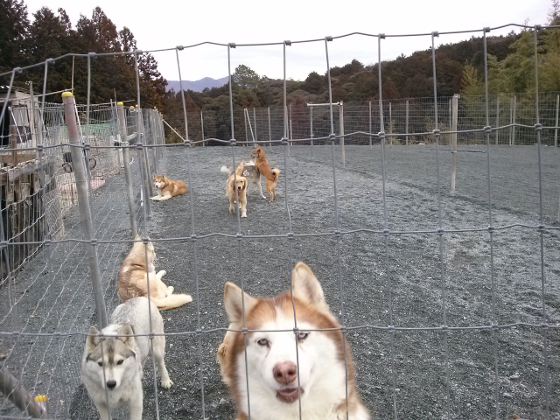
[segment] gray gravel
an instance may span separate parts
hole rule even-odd
[[[152,216],[145,227],[140,211],[140,224],[156,242],[156,269],[166,269],[165,283],[196,298],[190,305],[163,313],[167,333],[225,328],[228,324],[222,302],[224,282],[244,283],[249,294],[271,296],[287,289],[291,267],[300,260],[310,264],[323,286],[327,300],[346,326],[369,326],[348,332],[356,366],[358,391],[376,419],[393,418],[393,401],[399,418],[444,418],[449,406],[451,419],[496,418],[496,371],[498,380],[499,418],[544,418],[546,396],[543,329],[531,327],[441,332],[421,329],[446,325],[464,327],[521,322],[542,324],[542,269],[545,277],[544,307],[548,324],[560,325],[560,270],[558,218],[560,155],[554,149],[543,147],[543,223],[548,227],[541,235],[536,228],[541,222],[537,150],[534,146],[492,149],[488,155],[484,146],[470,146],[459,151],[456,194],[449,194],[452,154],[445,148],[440,149],[441,220],[439,208],[435,146],[386,147],[386,203],[384,207],[380,146],[346,146],[346,168],[336,148],[336,176],[339,231],[370,230],[341,235],[339,241],[332,235],[235,239],[218,235],[182,241],[157,241],[163,239],[238,232],[238,217],[229,215],[221,164],[232,166],[232,147],[194,148],[190,151],[194,216],[192,221],[190,195],[152,204]],[[97,419],[97,414],[79,381],[79,362],[87,328],[95,321],[84,248],[65,243],[52,248],[52,269],[47,273],[46,251],[33,260],[16,278],[17,312],[0,325],[1,331],[53,332],[77,334],[59,337],[20,337],[16,350],[4,363],[17,375],[22,363],[25,386],[50,395],[49,414],[54,418]],[[331,146],[292,146],[285,166],[283,147],[265,148],[270,164],[281,169],[277,202],[264,201],[253,187],[249,194],[247,219],[240,219],[242,235],[282,235],[291,230],[297,234],[333,233],[335,222]],[[168,336],[166,361],[174,386],[169,390],[157,389],[161,419],[202,419],[228,419],[235,415],[215,357],[223,332]],[[128,221],[122,175],[109,179],[94,201],[99,238],[128,240]],[[560,329],[547,329],[549,399],[551,418],[560,417]],[[119,303],[113,285],[129,244],[99,245],[100,260],[109,311]],[[159,165],[169,178],[187,180],[186,148],[168,149]],[[156,418],[152,365],[145,364],[145,418]],[[523,225],[496,230],[490,243],[487,157],[491,156],[492,224],[496,227]],[[66,219],[68,237],[80,237],[78,211]],[[0,321],[7,314],[7,290],[0,290]],[[440,262],[439,222],[445,230],[467,230],[443,234],[441,243],[444,262]],[[418,329],[394,332],[371,327],[391,325]],[[236,157],[249,159],[250,148],[235,148]],[[13,338],[0,335],[0,349],[9,348]],[[0,412],[0,418],[16,412],[6,405]],[[541,264],[541,239],[544,251],[544,268]],[[120,411],[116,418],[126,418],[126,411]],[[383,235],[384,228],[397,234]]]

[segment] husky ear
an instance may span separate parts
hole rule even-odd
[[[90,326],[88,333],[89,335],[87,336],[86,343],[86,348],[87,352],[92,352],[99,343],[99,337],[93,335],[97,335],[99,333],[97,329],[93,326]]]
[[[317,306],[323,306],[328,309],[328,306],[325,301],[323,291],[319,282],[311,270],[306,264],[299,262],[294,269],[292,273],[292,282],[293,296],[297,298]]]
[[[230,323],[241,323],[243,320],[243,306],[247,315],[257,302],[257,299],[243,292],[239,287],[232,283],[229,282],[225,284],[224,299],[225,307]]]
[[[134,334],[134,333],[130,324],[126,323],[117,331],[118,339],[120,340],[126,345],[129,347],[132,347],[132,343],[134,339],[134,337],[130,337],[122,336],[120,335],[130,335]]]

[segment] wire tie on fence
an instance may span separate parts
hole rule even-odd
[[[537,226],[537,231],[541,233],[545,231],[545,225],[541,225],[543,224]]]
[[[143,143],[139,142],[140,143],[136,143],[136,149],[138,150],[142,150],[143,148]]]
[[[248,333],[248,329],[245,327],[244,326],[241,330],[241,332],[244,336],[245,335]]]
[[[0,249],[3,248],[4,248],[8,247],[9,243],[8,241],[0,241]]]
[[[435,37],[439,37],[439,33],[438,31],[434,31],[433,33],[432,31],[432,36]]]
[[[333,142],[336,140],[336,135],[334,134],[329,134],[329,139],[332,143]]]
[[[377,135],[381,142],[382,141],[385,139],[385,132],[383,131],[379,131]]]
[[[176,48],[177,50],[182,51],[184,48],[184,46],[182,45],[178,45]]]
[[[96,238],[94,238],[90,240],[90,244],[95,247],[96,246],[98,245],[98,242]]]
[[[445,232],[446,231],[442,228],[438,228],[437,231],[438,235],[443,235]]]
[[[484,30],[482,31],[487,33],[491,31],[491,28],[489,27],[485,27],[482,29]]]
[[[13,71],[17,73],[22,73],[22,71],[23,71],[21,67],[15,67]]]
[[[385,39],[386,37],[385,33],[379,33],[378,37],[380,38],[378,39]]]
[[[147,245],[149,242],[149,238],[142,238],[142,242]]]
[[[341,232],[340,231],[335,229],[334,234],[337,239],[340,238],[341,234]]]
[[[37,145],[36,148],[37,152],[42,153],[44,151],[44,147],[41,143],[40,145]]]
[[[542,131],[543,129],[543,127],[541,123],[538,123],[534,125],[535,130],[538,131]]]
[[[340,327],[340,331],[343,335],[347,334],[348,330],[347,327],[341,325]]]
[[[155,338],[155,334],[153,332],[149,332],[148,335],[147,335],[150,340],[153,340]]]
[[[229,43],[228,46],[233,49],[236,48],[236,44],[234,43]]]
[[[485,126],[484,129],[484,133],[489,134],[493,133],[492,132],[492,127],[490,126]]]
[[[288,139],[283,137],[281,140],[281,144],[284,145],[288,145],[289,143]]]
[[[331,36],[327,36],[325,37],[326,41],[330,42],[333,41],[333,37]]]
[[[189,140],[184,140],[184,142],[183,143],[185,147],[189,147],[189,149],[192,145],[191,141]]]
[[[448,332],[449,330],[449,326],[447,325],[441,325],[440,329],[444,332]]]
[[[549,326],[550,327],[548,323],[544,323],[540,325],[540,329],[541,328],[544,330],[548,330]]]
[[[56,59],[49,58],[45,60],[46,63],[50,65],[54,65],[56,61],[54,60]]]
[[[237,240],[241,241],[243,238],[243,234],[239,232],[239,233],[236,234],[236,236]]]
[[[494,331],[498,331],[499,329],[499,325],[495,324],[492,324],[491,326],[491,330]]]
[[[537,32],[538,31],[542,30],[542,26],[539,24],[538,24],[534,26],[534,28]]]
[[[89,152],[90,150],[90,143],[85,142],[83,145],[83,150]]]
[[[436,136],[440,136],[440,131],[439,129],[435,129],[431,132]]]
[[[494,227],[490,225],[487,229],[488,229],[489,233],[494,233],[495,229]]]
[[[230,139],[229,143],[231,147],[232,146],[236,146],[236,140],[234,139]]]
[[[94,52],[89,52],[88,55],[90,57],[95,58],[97,54]]]
[[[192,234],[190,237],[191,241],[194,242],[197,240],[197,236],[196,234]]]
[[[293,232],[289,232],[287,233],[287,237],[289,240],[293,240],[294,238],[294,234]]]
[[[384,229],[383,232],[384,236],[389,236],[390,234],[390,233],[389,229]]]
[[[134,51],[134,54],[139,55],[143,53],[143,51],[138,49]]]
[[[289,40],[285,40],[284,43],[286,46],[291,46],[292,44],[293,43]]]
[[[395,331],[395,326],[393,325],[388,325],[387,329],[389,333],[394,334],[396,330]]]

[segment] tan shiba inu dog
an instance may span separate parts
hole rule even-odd
[[[225,306],[230,322],[229,329],[241,331],[245,312],[245,326],[249,332],[245,335],[235,331],[228,331],[218,351],[222,379],[228,386],[237,408],[237,420],[247,420],[250,411],[251,420],[300,420],[300,398],[301,400],[301,418],[308,420],[343,420],[366,420],[370,418],[368,410],[364,407],[355,388],[354,369],[349,345],[343,339],[339,323],[328,307],[320,284],[309,267],[300,261],[292,272],[293,300],[289,292],[272,298],[256,298],[242,292],[240,288],[231,283],[226,283],[224,298]],[[298,330],[294,331],[294,306]]]
[[[229,209],[229,213],[232,214],[235,212],[236,196],[236,189],[237,191],[237,198],[239,201],[239,205],[241,213],[241,218],[246,218],[247,216],[246,212],[247,198],[247,180],[241,174],[246,161],[243,160],[238,166],[235,174],[231,174],[226,183],[226,196],[228,197],[230,204]]]
[[[150,199],[160,201],[167,200],[173,197],[184,194],[187,190],[186,184],[182,181],[173,181],[169,179],[163,175],[159,175],[153,174],[153,183],[154,187],[158,190],[158,194]]]
[[[81,379],[100,414],[101,420],[108,420],[110,411],[121,404],[128,404],[131,420],[141,420],[143,409],[143,391],[142,386],[143,364],[150,352],[149,338],[143,334],[150,334],[150,320],[153,334],[164,334],[162,317],[154,304],[144,297],[138,297],[127,301],[116,308],[111,316],[111,324],[102,330],[102,334],[109,337],[102,339],[93,335],[98,334],[96,327],[90,327],[83,355],[81,369]],[[165,336],[157,335],[153,339],[153,351],[161,379],[161,387],[167,389],[171,387],[173,383],[170,378],[164,362],[165,344]],[[142,335],[137,337],[127,337],[122,335]],[[151,317],[148,309],[151,305]]]
[[[147,245],[147,249],[148,261],[146,261],[145,254],[145,244],[141,242],[135,242],[130,252],[124,261],[120,270],[117,283],[119,297],[123,303],[132,298],[141,296],[148,297],[148,275],[149,281],[150,300],[157,306],[159,310],[166,310],[176,308],[192,301],[192,296],[184,294],[173,294],[174,288],[171,286],[166,286],[161,279],[166,273],[165,269],[156,273],[154,264],[155,256],[154,246],[150,241]],[[139,236],[135,236],[137,241],[141,239]]]
[[[255,165],[258,169],[260,173],[266,180],[266,188],[271,197],[269,201],[274,201],[276,198],[276,186],[280,170],[276,168],[275,169],[271,169],[266,158],[265,152],[257,145],[252,154],[251,157],[255,159]]]

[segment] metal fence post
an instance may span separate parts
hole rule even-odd
[[[392,112],[392,104],[393,103],[389,102],[389,134],[391,134],[390,139],[390,144],[391,148],[393,144],[393,135],[392,137],[393,131]]]
[[[344,116],[343,103],[344,102],[340,101],[339,108],[339,112],[340,134],[340,142],[342,154],[342,160],[343,168],[345,168],[345,141],[344,120]]]
[[[204,143],[205,138],[204,129],[204,124],[203,113],[204,112],[200,111],[201,125],[201,134],[203,142],[202,141],[202,146],[205,147],[205,141]]]
[[[253,141],[258,141],[257,128],[257,127],[256,108],[253,108],[254,126],[253,135],[254,133]]]
[[[130,169],[130,157],[129,148],[124,146],[122,150],[123,155],[125,178],[127,190],[128,205],[130,218],[131,232],[132,238],[136,237],[138,233],[136,219],[136,209],[134,201],[134,195],[132,179]],[[126,123],[123,103],[119,102],[117,105],[118,129],[121,139],[121,143],[128,146]]]
[[[407,147],[409,138],[408,133],[409,135],[409,101],[407,98],[406,102],[405,123],[406,144]]]
[[[497,107],[496,120],[496,124],[495,143],[496,147],[498,147],[499,139],[499,132],[500,130],[498,129],[499,125],[500,107],[499,95],[497,95]]]
[[[512,124],[516,124],[516,105],[517,99],[515,94],[513,97],[512,117]],[[512,146],[515,145],[515,125],[513,125],[512,128],[512,140],[511,144]]]
[[[270,111],[270,107],[268,107],[268,122],[269,140],[270,142],[272,141],[271,124],[271,118]],[[272,145],[272,143],[268,143],[270,144],[268,145]]]
[[[96,313],[98,322],[102,328],[106,326],[108,321],[101,282],[101,276],[96,248],[93,224],[87,184],[87,177],[82,146],[79,137],[75,111],[75,103],[73,94],[65,91],[62,95],[64,105],[65,119],[68,131],[73,166],[81,216],[82,231],[85,239],[91,243],[85,245],[88,252],[90,274],[96,306]]]
[[[372,108],[372,104],[370,100],[368,104],[369,118],[369,141],[370,149],[372,149]]]
[[[555,127],[558,127],[559,119],[560,99],[560,95],[557,95],[556,102],[556,108],[555,123]],[[555,128],[554,135],[554,147],[557,148],[558,146],[558,128]]]
[[[458,107],[459,95],[454,95],[451,102],[452,103],[451,128],[452,133],[450,138],[451,142],[452,152],[452,163],[451,186],[451,193],[454,194],[456,185],[457,161],[457,151],[458,135],[457,131],[458,125]]]
[[[148,163],[143,123],[142,113],[140,108],[136,107],[137,116],[136,118],[137,140],[142,146],[139,152],[139,158],[141,161],[140,169],[144,172],[144,177],[145,181],[142,186],[143,190],[144,198],[144,205],[146,206],[147,216],[149,219],[151,215],[151,206],[150,199],[152,195],[152,179]]]
[[[315,145],[314,144],[313,137],[314,139],[313,124],[313,107],[311,107],[310,110],[310,130],[311,146]]]

